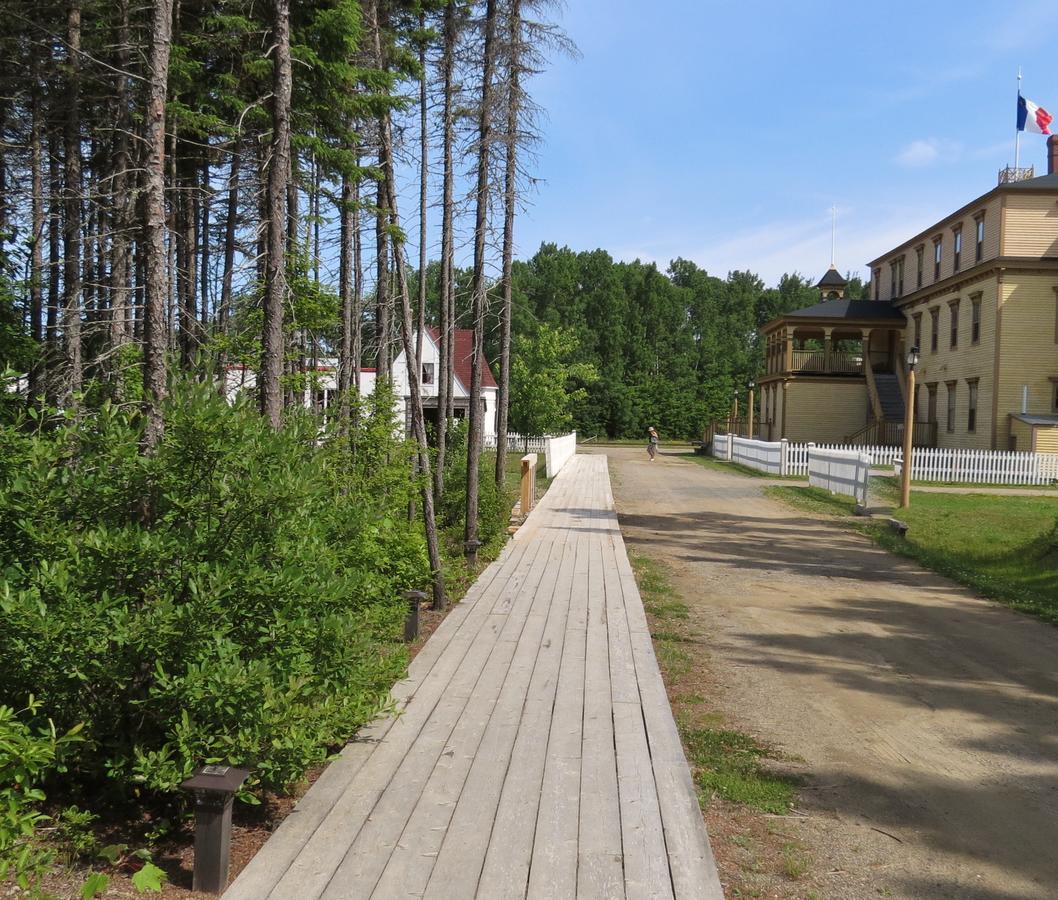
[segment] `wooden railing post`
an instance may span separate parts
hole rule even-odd
[[[523,518],[529,514],[535,505],[536,493],[535,481],[537,462],[537,453],[529,453],[521,458],[521,475],[520,492],[521,514]]]

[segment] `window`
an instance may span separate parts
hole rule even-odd
[[[938,385],[934,383],[927,385],[927,393],[928,397],[927,404],[927,422],[934,424],[937,422],[937,403]]]
[[[956,396],[957,382],[951,381],[946,383],[947,389],[947,404],[946,427],[947,432],[954,433],[955,429],[956,401]]]
[[[959,314],[960,300],[954,300],[949,303],[950,313],[950,349],[956,349],[958,342],[958,334]]]
[[[919,245],[916,249],[916,288],[921,288],[923,283],[924,253],[924,245]]]
[[[976,428],[976,421],[978,394],[978,379],[973,379],[967,381],[968,387],[968,399],[967,432],[975,432]]]
[[[898,282],[898,261],[894,261],[890,263],[890,299],[896,298],[900,296]]]
[[[985,231],[985,213],[981,212],[975,218],[975,262],[980,262],[983,258],[984,241]]]
[[[962,246],[962,226],[960,225],[953,228],[953,240],[954,244],[953,255],[953,272],[959,271],[960,267],[961,252]]]
[[[934,247],[934,271],[933,280],[937,282],[940,278],[943,241],[942,237],[937,236],[933,241]]]
[[[981,318],[981,306],[982,302],[981,295],[977,294],[971,298],[972,307],[971,322],[971,344],[977,344],[980,342]]]
[[[937,353],[939,341],[939,324],[940,308],[935,308],[930,310],[931,322],[931,334],[930,349],[932,353]]]
[[[874,286],[873,295],[873,299],[876,301],[880,299],[880,284],[881,268],[875,268],[872,274],[872,278]]]
[[[904,292],[904,277],[905,259],[902,255],[897,262],[897,274],[898,278],[897,293],[898,297],[903,296]]]
[[[1058,378],[1052,377],[1050,380],[1052,384],[1052,413],[1058,413]]]
[[[922,317],[922,313],[918,313],[913,316],[914,326],[914,339],[913,346],[921,348],[921,337]]]
[[[422,363],[422,385],[430,385],[434,383],[435,365],[434,363]]]

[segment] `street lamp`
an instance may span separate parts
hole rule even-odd
[[[901,508],[909,508],[912,459],[912,442],[914,422],[915,376],[916,368],[920,358],[919,346],[912,346],[907,353],[906,361],[908,369],[908,374],[903,447],[903,460],[901,486]]]
[[[748,418],[747,437],[752,441],[754,434],[754,396],[755,382],[751,380],[748,384]]]

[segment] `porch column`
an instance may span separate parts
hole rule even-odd
[[[832,328],[826,327],[824,330],[824,372],[830,375],[832,366]]]
[[[793,370],[793,333],[791,329],[785,328],[783,332],[785,343],[785,367],[784,371],[789,372]]]

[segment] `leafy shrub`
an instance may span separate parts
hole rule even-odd
[[[84,782],[104,779],[157,792],[170,792],[201,762],[222,761],[249,766],[260,785],[277,788],[296,779],[380,710],[407,660],[398,638],[403,615],[402,591],[427,584],[428,569],[420,525],[406,518],[412,491],[408,452],[393,436],[391,399],[383,394],[369,401],[349,441],[324,432],[312,417],[293,416],[282,429],[272,430],[246,401],[229,407],[209,386],[179,380],[166,407],[166,436],[153,458],[139,455],[140,416],[107,403],[55,428],[0,428],[0,586],[0,703],[33,693],[62,729],[83,720],[85,741],[73,772]]]
[[[445,491],[438,512],[441,527],[453,534],[453,539],[461,548],[466,518],[466,489],[467,467],[466,451],[467,429],[465,422],[457,422],[448,434],[444,477]],[[514,498],[507,489],[497,490],[494,477],[494,454],[487,453],[482,455],[479,482],[478,512],[479,538],[487,548],[504,540]]]
[[[39,703],[30,697],[28,707],[22,711],[22,718],[11,707],[0,705],[0,882],[13,881],[26,891],[30,890],[36,878],[51,864],[54,854],[38,845],[34,840],[37,827],[48,818],[39,808],[45,797],[40,785],[48,773],[62,769],[61,752],[78,739],[78,728],[60,737],[52,724],[35,730],[24,719],[38,714]]]

